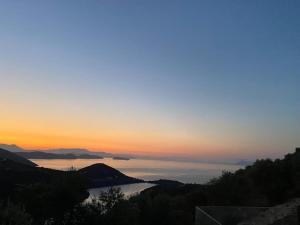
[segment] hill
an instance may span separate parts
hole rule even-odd
[[[152,181],[158,186],[145,190],[140,194],[127,199],[122,199],[122,194],[113,189],[100,196],[105,204],[97,202],[86,204],[79,204],[84,196],[84,190],[88,188],[142,181],[126,176],[119,171],[104,164],[95,164],[76,171],[60,171],[30,166],[7,159],[0,161],[0,176],[1,180],[0,191],[0,200],[9,197],[17,203],[22,203],[28,212],[35,220],[37,224],[44,224],[45,220],[53,217],[58,224],[77,224],[81,225],[92,224],[134,224],[138,225],[161,224],[170,225],[178,224],[193,225],[195,206],[241,206],[270,207],[287,202],[290,199],[300,197],[300,149],[296,149],[294,153],[286,155],[283,159],[272,160],[268,159],[258,160],[252,165],[233,173],[228,172],[204,185],[196,184],[182,184],[177,182],[165,180]],[[253,218],[256,222],[250,224],[257,224],[261,219],[270,221],[276,216],[285,216],[286,209],[292,205],[288,203],[271,209],[262,214],[262,217]],[[229,216],[223,224],[237,224],[237,218]],[[73,220],[77,223],[68,223]],[[6,186],[10,182],[11,186]]]
[[[34,167],[37,166],[36,164],[25,158],[9,151],[2,149],[0,149],[0,160],[3,161],[8,160],[18,163]]]
[[[31,166],[8,159],[0,161],[0,178],[1,182],[0,189],[0,215],[1,213],[1,206],[7,202],[14,202],[17,204],[22,204],[28,213],[35,218],[36,222],[35,224],[44,224],[45,219],[55,216],[56,217],[61,217],[63,213],[80,203],[89,196],[86,187],[86,181],[75,171],[62,171]],[[10,222],[15,217],[17,218],[21,215],[16,213],[16,216],[7,216]],[[19,225],[30,224],[27,219],[23,222],[18,223]],[[0,216],[0,225],[4,217]],[[3,224],[17,224],[15,223],[9,222]],[[18,209],[13,208],[13,212]]]
[[[153,196],[164,194],[174,197],[184,198],[192,208],[198,205],[222,205],[257,206],[273,206],[277,204],[281,204],[291,199],[300,197],[300,148],[297,148],[295,152],[291,154],[287,154],[283,159],[275,159],[277,160],[265,159],[257,160],[254,164],[243,169],[241,169],[233,173],[229,172],[224,172],[223,175],[210,181],[210,182],[204,185],[196,184],[186,184],[168,188],[159,185],[146,190],[143,193]]]
[[[4,149],[9,151],[12,152],[23,152],[24,150],[24,149],[16,145],[12,144],[0,144],[0,149]]]
[[[21,184],[25,184],[43,182],[47,182],[48,179],[51,179],[58,175],[66,174],[70,171],[62,171],[38,167],[36,164],[25,158],[14,153],[10,152],[6,150],[0,149],[0,178],[3,187],[7,184],[12,185]],[[134,183],[142,182],[144,181],[130,177],[129,177],[117,170],[104,164],[100,163],[101,164],[94,164],[92,165],[73,172],[77,174],[85,180],[86,186],[91,188]],[[41,153],[37,152],[37,154],[49,154],[47,153]]]
[[[119,171],[107,165],[102,163],[97,163],[99,164],[94,164],[90,166],[83,168],[77,171],[82,175],[82,176],[87,178],[89,180],[89,184],[88,184],[90,188],[117,185],[135,183],[145,182],[142,180],[138,179],[127,176]]]

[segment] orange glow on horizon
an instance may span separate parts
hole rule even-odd
[[[81,148],[88,149],[92,151],[102,151],[121,154],[127,154],[157,156],[162,156],[198,158],[228,157],[232,156],[247,157],[253,155],[260,155],[260,145],[250,140],[246,142],[242,135],[241,137],[231,134],[220,126],[212,130],[202,129],[195,130],[186,128],[175,123],[149,120],[142,120],[138,122],[129,120],[114,121],[113,119],[107,120],[101,117],[96,120],[88,116],[82,116],[80,121],[78,118],[58,113],[58,115],[38,113],[34,110],[24,113],[17,113],[21,111],[16,108],[15,110],[4,110],[0,119],[0,143],[7,144],[15,144],[25,149],[40,150],[59,148]],[[266,144],[265,149],[270,148]]]
[[[157,137],[148,140],[147,137],[137,136],[128,137],[119,135],[114,138],[109,136],[100,138],[78,137],[63,135],[35,134],[24,132],[5,132],[0,130],[0,137],[1,135],[0,143],[11,144],[15,144],[25,149],[38,150],[42,150],[60,148],[80,148],[87,149],[91,151],[102,151],[121,154],[147,155],[152,156],[186,156],[186,157],[198,155],[198,156],[209,155],[220,154],[215,147],[205,144],[200,145],[196,143],[192,143],[184,144],[177,140],[170,138],[167,141]],[[201,151],[201,149],[205,149],[205,151]]]

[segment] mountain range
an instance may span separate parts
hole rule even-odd
[[[177,161],[201,163],[230,164],[238,165],[243,166],[247,166],[253,164],[254,160],[238,159],[231,159],[217,160],[209,159],[211,160],[201,159],[193,159],[181,157],[177,157],[172,155],[170,156],[152,156],[146,155],[122,154],[113,154],[108,152],[102,151],[91,151],[87,149],[81,148],[59,148],[42,150],[36,149],[24,149],[14,144],[0,144],[0,148],[8,150],[12,152],[25,152],[29,154],[21,153],[19,154],[30,159],[91,159],[95,159],[99,157],[102,158],[112,158],[118,160],[126,160],[135,158],[136,159],[156,160]],[[48,155],[43,153],[58,154],[56,155]],[[40,153],[33,153],[38,152]]]
[[[25,158],[30,159],[103,159],[103,157],[97,155],[83,154],[70,154],[72,153],[64,154],[60,154],[52,153],[37,151],[25,152],[16,152],[14,153]]]
[[[110,158],[116,157],[117,155],[101,151],[97,152],[89,151],[88,149],[74,148],[60,148],[56,149],[38,150],[24,149],[14,144],[0,144],[0,148],[8,150],[8,151],[16,153],[26,158],[31,159],[85,159],[100,159],[105,157]]]
[[[0,148],[3,149],[7,150],[11,152],[21,152],[26,151],[22,148],[21,148],[18,146],[14,144],[0,144]]]

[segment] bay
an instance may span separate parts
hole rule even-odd
[[[112,186],[115,188],[120,188],[121,192],[123,193],[125,198],[128,198],[135,195],[148,188],[155,186],[155,184],[147,183],[135,183],[137,184],[132,184],[120,185]],[[91,202],[93,198],[97,199],[97,195],[98,197],[101,192],[106,192],[111,187],[104,187],[100,188],[96,188],[90,189],[88,190],[90,195],[89,196],[85,201],[86,202]]]
[[[220,176],[223,170],[233,172],[241,168],[241,166],[235,165],[206,163],[182,161],[151,160],[141,159],[119,160],[115,160],[111,158],[105,158],[103,159],[76,159],[72,160],[60,159],[36,159],[32,161],[42,167],[63,170],[67,170],[71,168],[79,169],[96,163],[103,163],[116,169],[129,176],[139,178],[148,181],[162,179],[176,180],[185,183],[198,183],[202,184],[207,182],[213,178]],[[119,185],[114,187],[119,187],[126,197],[128,197],[139,193],[144,190],[155,185],[148,183],[138,183],[136,184]],[[104,187],[102,188],[94,188],[88,190],[90,194],[89,198],[84,201],[88,202],[98,196],[100,192],[107,191],[108,187]]]
[[[185,183],[198,183],[202,184],[207,182],[211,179],[220,176],[223,170],[233,172],[243,167],[242,166],[236,165],[224,164],[206,163],[182,161],[151,160],[141,159],[119,160],[115,160],[111,158],[105,158],[103,159],[77,159],[73,160],[59,159],[37,159],[32,161],[42,167],[64,170],[68,170],[72,167],[78,169],[97,163],[103,163],[116,169],[129,176],[142,179],[147,181],[161,179],[165,179],[176,180]]]

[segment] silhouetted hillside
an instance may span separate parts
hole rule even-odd
[[[136,225],[154,225],[158,224],[171,225],[192,225],[195,206],[214,205],[230,206],[234,205],[245,206],[271,206],[286,202],[290,199],[300,197],[300,149],[296,149],[295,153],[286,155],[283,159],[272,160],[268,159],[258,160],[251,166],[239,170],[234,173],[224,172],[222,176],[211,181],[207,185],[191,184],[182,184],[176,181],[160,180],[152,182],[160,185],[144,190],[141,194],[125,200],[119,190],[111,190],[99,196],[100,202],[95,202],[84,204],[79,204],[86,196],[85,188],[138,182],[142,180],[131,178],[104,164],[95,164],[77,171],[61,171],[35,167],[12,161],[8,159],[0,161],[0,176],[1,180],[0,191],[0,198],[5,199],[9,197],[12,202],[25,205],[26,213],[34,218],[34,225],[44,224],[50,218],[54,220],[54,225],[64,224],[73,225],[125,224]],[[0,203],[0,213],[11,208],[8,204],[2,209]],[[13,210],[23,213],[22,208],[14,207]]]
[[[36,164],[25,158],[9,151],[2,149],[0,149],[0,160],[2,161],[9,160],[19,163],[24,164],[30,166],[36,166]]]
[[[21,209],[26,208],[26,210],[35,220],[35,225],[43,224],[46,218],[54,217],[59,218],[68,210],[72,209],[76,205],[83,201],[88,195],[86,188],[86,182],[84,178],[80,176],[80,174],[75,171],[62,171],[31,166],[8,159],[0,161],[0,178],[1,182],[0,189],[0,206],[1,204],[1,199],[4,204],[12,202],[22,205]],[[2,224],[1,217],[0,215],[0,224]],[[25,224],[23,221],[18,224]],[[14,223],[4,223],[7,224],[16,224]]]
[[[101,163],[97,164],[94,164],[90,166],[83,168],[77,171],[83,176],[86,177],[89,181],[89,187],[98,187],[116,185],[144,182],[144,181],[135,178],[129,177],[117,170],[111,167]]]
[[[300,150],[298,147],[295,152],[291,154],[287,154],[283,159],[272,160],[268,159],[257,160],[254,164],[243,169],[241,169],[233,173],[229,172],[224,172],[223,175],[210,181],[207,185],[191,184],[187,184],[172,188],[166,188],[162,186],[156,186],[149,189],[142,193],[154,195],[166,194],[175,197],[179,197],[184,198],[193,205],[229,205],[252,206],[271,206],[283,203],[290,199],[300,197]]]
[[[0,149],[4,149],[9,151],[12,152],[20,152],[24,151],[24,149],[14,144],[0,144]]]
[[[50,179],[58,175],[68,173],[68,171],[62,171],[45,168],[38,167],[32,162],[14,153],[4,150],[0,149],[0,177],[3,182],[2,186],[8,185],[11,186],[23,184],[28,184],[32,183],[45,182]],[[125,175],[119,171],[113,168],[101,163],[102,164],[95,164],[73,172],[78,174],[85,179],[87,187],[100,187],[114,185],[127,184],[132,183],[143,182],[142,180],[136,179]]]
[[[55,170],[36,167],[29,164],[24,163],[20,163],[14,160],[6,159],[0,159],[0,177],[1,181],[0,190],[0,198],[7,197],[15,194],[17,190],[21,187],[25,185],[31,185],[39,183],[48,183],[52,179],[62,174],[64,172]]]
[[[72,170],[68,171],[62,171],[44,168],[35,166],[32,162],[6,150],[0,150],[0,179],[1,183],[0,188],[0,208],[4,213],[0,212],[0,224],[3,216],[10,219],[6,211],[10,209],[7,203],[14,202],[14,204],[22,204],[22,208],[14,207],[10,210],[19,210],[23,213],[25,207],[29,215],[33,217],[36,225],[44,224],[47,219],[51,218],[55,218],[59,220],[63,219],[65,214],[88,197],[87,187],[99,187],[117,184],[126,184],[142,181],[127,176],[116,170],[104,164],[96,164],[77,171]],[[20,225],[25,223],[19,222]],[[15,213],[21,213],[18,211]]]

